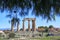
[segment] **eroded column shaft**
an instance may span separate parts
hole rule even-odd
[[[24,19],[23,22],[23,31],[25,31],[24,23]]]
[[[30,31],[30,20],[28,20],[28,31]]]
[[[35,20],[32,20],[32,31],[36,31],[35,26]]]
[[[19,21],[17,24],[17,31],[20,31],[19,26]]]
[[[11,30],[13,33],[14,29],[14,25],[12,21],[11,23]]]

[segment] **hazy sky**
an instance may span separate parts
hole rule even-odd
[[[45,18],[45,20],[40,17],[36,17],[36,28],[39,26],[46,26],[53,25],[55,27],[59,27],[60,29],[60,17],[57,16],[55,21],[49,21],[48,24]],[[5,13],[0,13],[0,28],[11,28],[11,24],[9,22],[10,19],[5,17],[7,16],[5,15],[9,12],[3,12]],[[30,14],[32,12],[30,11],[28,16],[25,16],[25,18],[35,18],[35,16]],[[20,19],[20,28],[22,28],[22,21],[23,17],[19,17]],[[28,28],[28,21],[25,21],[25,27]],[[30,21],[31,26],[32,28],[32,23]]]

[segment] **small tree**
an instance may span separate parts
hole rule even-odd
[[[41,35],[42,37],[43,35],[44,30],[45,30],[44,26],[39,26],[38,28],[41,30],[39,32],[43,33]]]
[[[28,31],[28,28],[25,30]]]
[[[48,28],[49,27],[45,26],[45,32],[48,32]]]
[[[21,27],[20,31],[24,30],[22,29]]]
[[[54,28],[53,25],[50,25],[49,28]]]

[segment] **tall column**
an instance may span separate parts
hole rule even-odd
[[[12,21],[11,23],[11,30],[13,33],[14,29],[14,25]]]
[[[30,31],[30,20],[28,20],[28,31]]]
[[[24,23],[24,19],[23,22],[23,31],[25,31]]]
[[[32,20],[32,31],[36,31],[35,26],[35,20]]]
[[[19,22],[17,22],[17,32],[19,32],[20,31],[19,26]]]

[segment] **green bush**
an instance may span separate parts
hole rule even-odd
[[[5,35],[1,33],[0,32],[0,37],[5,37]]]
[[[0,33],[0,37],[2,37],[2,33]]]
[[[15,33],[10,33],[9,36],[9,38],[14,38],[15,37]]]

